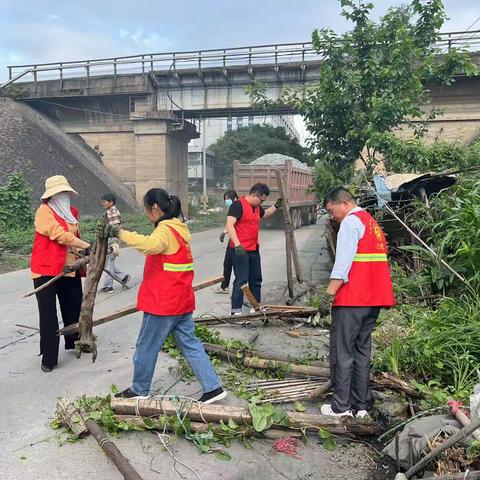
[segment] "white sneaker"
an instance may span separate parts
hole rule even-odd
[[[366,410],[360,410],[356,413],[355,417],[361,419],[366,419],[370,418],[369,412]]]
[[[344,412],[338,413],[334,412],[332,409],[330,404],[323,404],[321,407],[321,414],[326,416],[341,417],[352,417],[353,419],[353,414],[351,410],[348,410]]]
[[[212,288],[212,292],[218,294],[227,294],[229,293],[229,289],[227,288],[225,289],[223,288],[219,285],[216,286]]]

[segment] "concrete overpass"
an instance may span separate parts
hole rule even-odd
[[[266,83],[268,96],[273,99],[279,99],[285,86],[305,88],[317,80],[322,59],[309,42],[184,52],[145,54],[134,56],[28,65],[9,66],[9,84],[15,84],[21,93],[20,98],[55,121],[65,132],[78,135],[93,148],[97,146],[102,151],[104,164],[134,191],[137,200],[141,200],[145,191],[154,186],[162,185],[186,200],[187,170],[187,144],[190,139],[198,137],[194,123],[200,118],[263,114],[253,108],[243,88],[253,82]],[[456,136],[459,127],[466,129],[465,137],[478,134],[480,123],[480,95],[479,80],[460,77],[452,86],[431,91],[435,106],[444,108],[446,113],[433,128],[431,132],[447,131]],[[440,54],[452,47],[468,48],[475,63],[480,64],[480,31],[442,33],[438,46]],[[272,114],[291,113],[284,106],[272,110]]]

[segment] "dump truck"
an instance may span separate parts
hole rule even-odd
[[[236,160],[234,164],[234,188],[240,196],[249,194],[250,187],[256,183],[264,183],[269,186],[271,193],[263,205],[267,209],[280,197],[276,179],[275,169],[280,169],[283,175],[289,203],[293,229],[297,229],[304,225],[316,224],[318,201],[313,189],[313,173],[311,168],[297,161],[294,166],[293,159],[289,157],[282,163],[261,164],[264,156],[249,164],[242,164]],[[263,222],[264,226],[272,228],[283,228],[283,215],[278,214]],[[278,160],[279,155],[275,154]]]

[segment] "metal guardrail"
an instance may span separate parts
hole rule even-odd
[[[170,71],[174,76],[179,70],[218,67],[225,69],[236,66],[251,67],[262,64],[271,64],[276,65],[296,62],[301,63],[318,60],[318,54],[313,48],[310,42],[253,46],[166,53],[156,53],[97,59],[36,64],[12,65],[8,66],[9,79],[1,88],[31,74],[35,83],[42,80],[97,76],[102,75],[115,75],[130,73],[144,73],[158,71]],[[470,50],[480,50],[480,30],[472,31],[442,33],[436,45],[440,53],[445,52],[454,47]]]

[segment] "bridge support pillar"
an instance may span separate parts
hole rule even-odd
[[[135,173],[136,181],[135,189],[137,202],[142,206],[144,194],[151,188],[164,188],[171,194],[178,196],[181,200],[183,212],[188,214],[188,141],[199,136],[194,125],[185,121],[181,122],[169,112],[152,111],[154,112],[143,112],[141,116],[132,115],[134,130]]]

